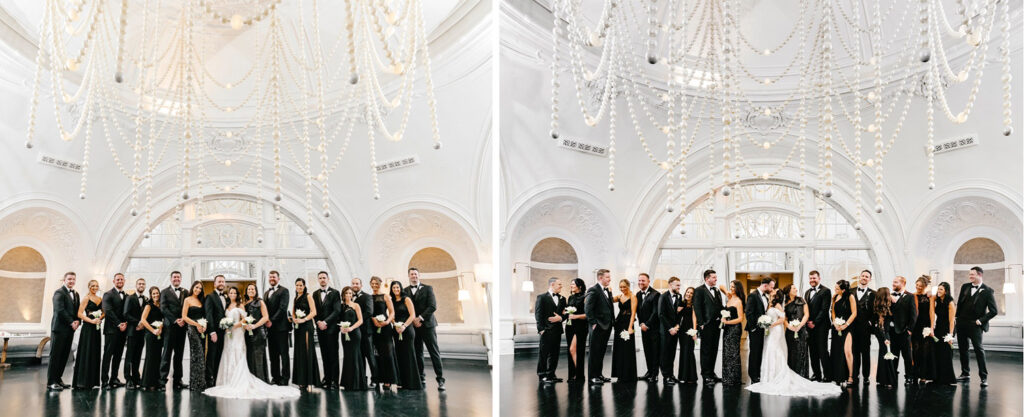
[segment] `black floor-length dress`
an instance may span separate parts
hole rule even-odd
[[[380,384],[395,384],[398,380],[398,374],[397,363],[395,355],[394,328],[389,322],[389,324],[379,328],[373,325],[373,321],[368,318],[364,317],[364,325],[372,326],[371,331],[376,333],[373,338],[374,350],[374,354],[377,365],[377,373],[374,377],[374,382]],[[373,294],[374,312],[381,315],[387,316],[387,309],[386,294]]]
[[[788,354],[787,361],[790,368],[795,372],[805,378],[809,378],[809,360],[808,331],[805,325],[795,334],[787,328],[785,336]],[[784,307],[787,322],[794,321],[802,321],[804,314],[804,308],[806,304],[802,298],[797,298]]]
[[[189,390],[196,392],[202,392],[206,388],[206,339],[198,330],[196,326],[188,325],[187,335],[189,342],[189,353],[190,357],[189,374]],[[186,315],[192,320],[197,321],[205,317],[205,312],[202,306],[192,306],[188,308]],[[211,326],[218,325],[217,323],[206,323],[207,330]]]
[[[75,361],[72,384],[75,389],[91,389],[100,385],[101,338],[100,326],[82,321],[81,329]],[[90,299],[87,304],[84,311],[87,316],[91,317],[94,312],[101,310],[101,306]]]
[[[937,297],[935,299],[935,324],[934,333],[938,341],[932,341],[934,372],[934,382],[938,384],[952,384],[956,383],[956,379],[953,367],[953,358],[952,347],[949,343],[944,341],[945,336],[950,334],[949,308],[952,301],[951,296],[947,295],[944,300]]]
[[[260,326],[251,331],[251,336],[247,330],[244,334],[246,349],[246,359],[249,370],[253,375],[262,380],[269,383],[269,373],[267,349],[267,342],[266,327]],[[245,310],[247,315],[252,318],[253,325],[262,319],[262,300],[256,300],[245,305]]]
[[[732,386],[739,386],[742,382],[742,371],[740,351],[741,346],[742,322],[736,324],[724,325],[722,329],[723,336],[722,345],[722,377],[723,385]],[[738,312],[736,307],[732,306],[725,307],[730,313],[729,320],[738,317]]]
[[[629,330],[630,319],[631,315],[631,300],[626,298],[625,302],[618,302],[619,312],[615,319],[614,326],[612,356],[612,367],[611,376],[621,382],[637,380],[637,374],[636,351],[635,345],[636,339],[634,333],[627,333],[627,339],[621,338],[622,332]]]
[[[935,379],[935,371],[933,354],[934,340],[931,336],[923,337],[923,329],[931,326],[930,311],[930,300],[927,294],[914,294],[918,314],[911,337],[911,343],[913,363],[913,377],[918,379],[931,380]]]
[[[687,335],[687,331],[695,328],[693,309],[692,305],[683,305],[683,310],[680,311],[680,321],[681,323],[678,335],[680,343],[680,354],[677,378],[684,383],[696,383],[698,372],[695,352],[696,342],[691,336]]]
[[[846,361],[845,348],[845,343],[846,339],[852,337],[851,334],[854,326],[850,322],[840,335],[833,325],[831,328],[831,342],[829,354],[833,372],[834,379],[838,382],[846,382],[850,376],[850,370]],[[852,313],[852,308],[849,301],[850,292],[848,291],[843,293],[835,303],[833,308],[836,319],[841,318],[848,321]],[[860,316],[855,319],[862,320]]]
[[[398,384],[403,389],[407,389],[418,390],[423,389],[419,376],[419,370],[415,354],[415,327],[410,324],[402,333],[395,332],[396,359],[398,366],[399,375]],[[410,313],[404,302],[404,295],[402,300],[398,300],[392,299],[395,311],[394,323],[403,323],[410,317]]]
[[[568,319],[565,329],[566,347],[571,346],[574,339],[576,342],[576,361],[573,361],[567,347],[568,369],[568,381],[581,381],[585,380],[586,350],[586,342],[588,334],[586,319],[575,319],[570,324]],[[571,295],[568,299],[566,307],[573,307],[577,310],[573,314],[584,314],[584,303],[585,295],[582,291]]]
[[[366,376],[365,363],[361,350],[362,330],[362,326],[365,326],[368,319],[364,319],[364,323],[358,328],[340,336],[342,344],[343,353],[343,359],[340,383],[341,387],[346,390],[353,391],[365,390],[368,388]],[[342,317],[341,322],[347,322],[354,325],[358,319],[356,310],[344,304],[342,306]]]
[[[307,321],[298,325],[296,329],[293,324],[294,331],[293,334],[294,340],[293,375],[292,382],[297,385],[302,386],[309,386],[318,384],[320,381],[320,375],[318,362],[315,349],[314,336],[314,321]],[[310,310],[307,296],[304,294],[297,297],[294,301],[295,310],[300,310],[309,315]]]
[[[161,387],[160,378],[160,367],[163,341],[162,338],[166,336],[161,328],[161,336],[157,336],[145,329],[146,333],[145,354],[145,358],[142,375],[141,387],[151,389]],[[152,301],[149,302],[149,312],[146,319],[150,323],[163,323],[163,315],[159,307]]]

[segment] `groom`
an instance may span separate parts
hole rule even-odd
[[[720,336],[720,330],[721,312],[724,307],[724,298],[717,287],[717,273],[710,269],[703,272],[704,285],[699,286],[695,291],[693,298],[694,308],[701,342],[700,357],[701,371],[704,385],[710,385],[723,381],[715,374],[714,370],[717,359]]]
[[[812,381],[821,382],[827,382],[832,380],[831,365],[829,361],[829,354],[827,345],[831,321],[829,317],[830,309],[831,291],[821,283],[821,278],[818,271],[810,271],[808,279],[811,287],[805,293],[805,298],[809,311],[809,318],[807,324],[809,331],[808,342],[812,374]]]
[[[287,313],[290,300],[288,289],[279,285],[280,278],[277,271],[273,270],[268,273],[268,280],[270,287],[266,292],[264,298],[269,318],[265,325],[267,329],[267,345],[270,357],[271,384],[283,386],[287,385],[290,377],[289,367],[290,361],[288,356],[289,350],[289,335],[292,327],[288,321]]]
[[[758,325],[758,318],[765,314],[768,308],[769,302],[767,293],[772,282],[770,278],[763,278],[756,290],[750,293],[747,299],[744,313],[747,319],[747,323],[745,329],[748,333],[749,348],[748,365],[748,374],[752,384],[760,381],[760,370],[762,360],[765,330]]]
[[[892,287],[892,294],[893,302],[891,308],[893,317],[889,324],[890,328],[891,348],[896,355],[894,367],[898,369],[901,354],[904,359],[904,373],[905,385],[909,385],[916,377],[912,354],[912,343],[911,338],[914,325],[918,315],[916,299],[905,292],[906,281],[905,277],[898,276],[893,279]]]
[[[215,291],[207,295],[204,305],[205,313],[208,324],[207,330],[208,336],[206,363],[206,374],[207,386],[212,386],[216,385],[217,377],[223,349],[225,334],[225,330],[220,328],[220,322],[225,316],[225,311],[228,304],[224,290],[226,284],[224,275],[218,275],[214,277]]]
[[[987,369],[984,349],[982,343],[983,333],[989,331],[989,321],[998,314],[997,306],[992,288],[983,283],[983,270],[980,266],[971,267],[968,277],[970,282],[963,284],[958,295],[956,315],[956,329],[961,368],[961,373],[958,380],[967,383],[970,379],[970,371],[968,346],[973,345],[978,366],[982,388],[987,386]]]
[[[437,323],[435,316],[437,305],[436,298],[432,287],[421,283],[418,268],[411,267],[407,270],[409,285],[405,290],[405,295],[412,299],[417,317],[412,321],[415,328],[415,347],[417,363],[420,375],[421,385],[425,386],[425,371],[423,359],[424,346],[427,349],[438,386],[439,391],[446,391],[441,358],[437,341],[436,327]]]
[[[597,283],[588,289],[585,296],[584,308],[588,324],[590,328],[590,354],[588,366],[588,372],[591,377],[590,382],[591,386],[603,384],[612,380],[603,376],[602,372],[605,353],[607,349],[609,337],[612,330],[613,311],[610,291],[608,287],[611,281],[610,270],[600,268],[597,272]]]

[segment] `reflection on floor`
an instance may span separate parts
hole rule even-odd
[[[500,361],[502,416],[613,416],[670,415],[737,416],[899,416],[911,414],[921,417],[954,416],[989,416],[1012,417],[1022,415],[1022,396],[1024,373],[1021,353],[988,353],[989,387],[980,389],[975,360],[970,361],[976,377],[971,382],[948,387],[918,386],[907,387],[901,384],[896,389],[884,389],[873,385],[849,389],[838,397],[822,398],[779,397],[751,393],[742,387],[726,388],[719,384],[706,390],[702,384],[665,386],[662,380],[652,385],[642,381],[634,383],[611,383],[592,390],[585,384],[560,383],[546,387],[538,383],[535,354],[503,355]],[[566,363],[564,351],[559,361],[558,377],[566,378]],[[638,356],[639,375],[646,371],[641,351]],[[605,360],[606,376],[610,374],[611,354]],[[959,373],[959,363],[957,359],[954,368]]]
[[[373,392],[344,392],[316,390],[294,400],[237,400],[219,399],[186,391],[149,392],[129,391],[125,389],[80,391],[67,390],[60,392],[48,393],[45,388],[46,365],[17,365],[0,373],[0,416],[48,416],[75,417],[82,416],[115,417],[141,416],[152,417],[175,416],[329,416],[352,415],[401,416],[491,416],[491,373],[485,362],[444,360],[447,392],[439,393],[428,364],[427,375],[427,387],[424,391]],[[71,381],[73,364],[69,365],[63,381]]]

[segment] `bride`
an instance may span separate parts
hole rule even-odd
[[[784,323],[786,319],[783,308],[785,295],[780,291],[776,290],[773,297],[772,306],[766,313],[773,321],[767,333],[763,351],[763,360],[761,366],[761,381],[745,388],[751,391],[769,395],[800,396],[838,395],[842,392],[840,387],[830,383],[813,382],[801,376],[789,368],[787,360],[788,353],[786,344]],[[758,320],[752,317],[747,319]]]
[[[270,399],[299,397],[300,393],[297,388],[288,386],[274,386],[266,383],[252,374],[249,370],[246,358],[246,349],[244,339],[246,313],[239,298],[239,290],[235,287],[230,287],[227,292],[229,304],[224,317],[235,320],[227,334],[215,386],[205,390],[203,394],[219,397],[242,399]],[[219,326],[219,324],[210,323]]]

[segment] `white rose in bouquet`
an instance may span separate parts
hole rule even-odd
[[[691,337],[696,337],[697,335],[697,330],[695,329],[690,329],[686,331],[686,334]]]
[[[221,319],[219,323],[220,328],[225,330],[229,329],[236,324],[235,320],[229,317],[224,317],[226,318]],[[228,337],[232,337],[231,333],[228,333]]]
[[[207,326],[207,320],[201,318],[196,321],[199,326],[199,327],[203,327],[205,329]],[[200,336],[205,339],[205,332],[200,332]]]
[[[401,323],[396,322],[392,323],[398,335],[398,340],[402,342],[403,338],[402,334],[404,329],[403,328],[403,324]]]
[[[922,329],[922,336],[924,337],[928,337],[930,336],[933,340],[937,342],[938,338],[934,335],[933,329],[930,327],[926,327]]]
[[[833,324],[837,327],[842,326],[846,324],[846,320],[842,318],[837,317],[833,322]],[[841,336],[842,334],[842,330],[838,330],[838,335]]]
[[[725,323],[724,322],[725,320],[733,318],[731,316],[731,312],[728,310],[721,310],[721,321],[720,328],[724,328]]]
[[[795,327],[800,326],[800,320],[793,320],[789,322],[790,326]],[[793,337],[794,339],[798,339],[798,331],[796,332],[794,332]]]
[[[247,324],[251,325],[255,322],[254,317],[250,316],[248,316],[244,318],[244,320]],[[248,331],[248,335],[252,337],[253,333],[252,329],[249,329]]]
[[[630,334],[628,330],[623,330],[619,335],[622,340],[628,341],[630,337]]]
[[[888,360],[895,360],[896,358],[896,357],[893,353],[889,352],[887,352],[883,357],[883,359]]]
[[[338,325],[343,329],[347,329],[351,326],[351,322],[345,321],[338,323]],[[347,341],[351,340],[349,334],[345,332],[345,340]]]
[[[771,317],[767,315],[761,315],[757,320],[757,325],[762,328],[766,330],[766,335],[770,333],[770,328],[772,325],[773,321]]]
[[[102,317],[102,313],[103,314],[101,310],[96,310],[89,315],[95,319],[99,319]],[[102,327],[103,322],[99,322],[101,323],[96,324],[97,328],[101,329]]]
[[[162,321],[156,321],[151,323],[150,322],[150,326],[158,330],[162,329],[163,323]],[[158,341],[159,340],[161,339],[161,334],[157,334]]]
[[[382,323],[387,319],[385,315],[380,314],[380,315],[375,316],[374,319]],[[382,326],[377,328],[377,334],[381,333]]]
[[[570,315],[575,313],[577,311],[576,307],[572,306],[570,306],[565,308],[566,313]],[[567,325],[572,325],[572,320],[570,316],[567,321]]]
[[[948,343],[952,343],[953,341],[953,336],[950,334],[944,335],[943,342]]]
[[[294,314],[295,318],[300,319],[305,317],[307,313],[300,309],[296,309]],[[294,328],[298,329],[297,328],[299,323],[294,323]]]

